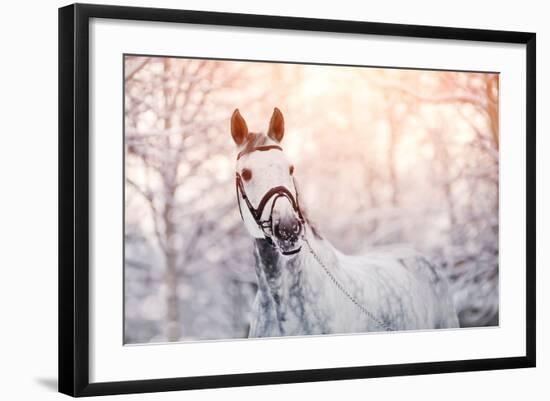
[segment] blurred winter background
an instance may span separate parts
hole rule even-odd
[[[265,131],[274,106],[283,110],[286,126],[283,147],[295,166],[303,205],[324,236],[343,252],[356,253],[371,246],[410,242],[437,263],[450,280],[461,326],[497,325],[499,309],[498,240],[499,137],[498,132],[498,74],[491,74],[303,65],[126,56],[125,67],[125,343],[240,338],[247,337],[251,304],[256,291],[252,242],[241,221],[237,207],[234,183],[235,146],[229,133],[229,117],[238,106],[251,131]]]

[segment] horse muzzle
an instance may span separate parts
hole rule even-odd
[[[283,255],[293,255],[299,252],[301,248],[301,244],[303,236],[304,229],[302,221],[296,214],[291,204],[285,196],[278,196],[274,201],[274,203],[271,218],[272,216],[272,239]]]

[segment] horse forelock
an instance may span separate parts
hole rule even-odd
[[[276,143],[266,135],[262,133],[248,133],[247,137],[240,153],[241,155],[245,155],[252,152],[256,148],[262,146],[274,144]]]

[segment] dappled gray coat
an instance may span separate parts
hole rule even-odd
[[[314,233],[309,225],[305,232],[306,239],[303,249],[293,257],[284,257],[265,240],[256,239],[256,271],[259,287],[253,309],[253,316],[249,336],[254,337],[341,333],[355,333],[372,331],[433,329],[458,327],[458,319],[445,281],[431,264],[413,249],[391,248],[369,252],[359,256],[344,255],[332,247],[330,243]]]

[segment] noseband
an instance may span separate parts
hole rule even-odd
[[[298,194],[296,190],[296,186],[293,177],[294,188],[296,192],[295,197],[290,190],[284,186],[279,186],[272,188],[265,193],[256,209],[252,204],[246,193],[241,175],[237,171],[236,176],[236,188],[238,204],[241,217],[244,222],[244,218],[241,207],[241,197],[245,202],[250,212],[256,223],[268,241],[272,242],[271,238],[273,234],[272,229],[272,212],[277,199],[280,197],[284,197],[288,199],[293,209],[298,216],[301,223],[304,224],[304,220],[298,202]],[[275,145],[270,145],[266,146],[261,146],[250,149],[246,149],[238,154],[237,161],[244,155],[256,151],[266,151],[274,149],[282,151],[282,147]],[[273,200],[268,218],[266,220],[262,220],[263,213],[266,206],[271,199]]]

